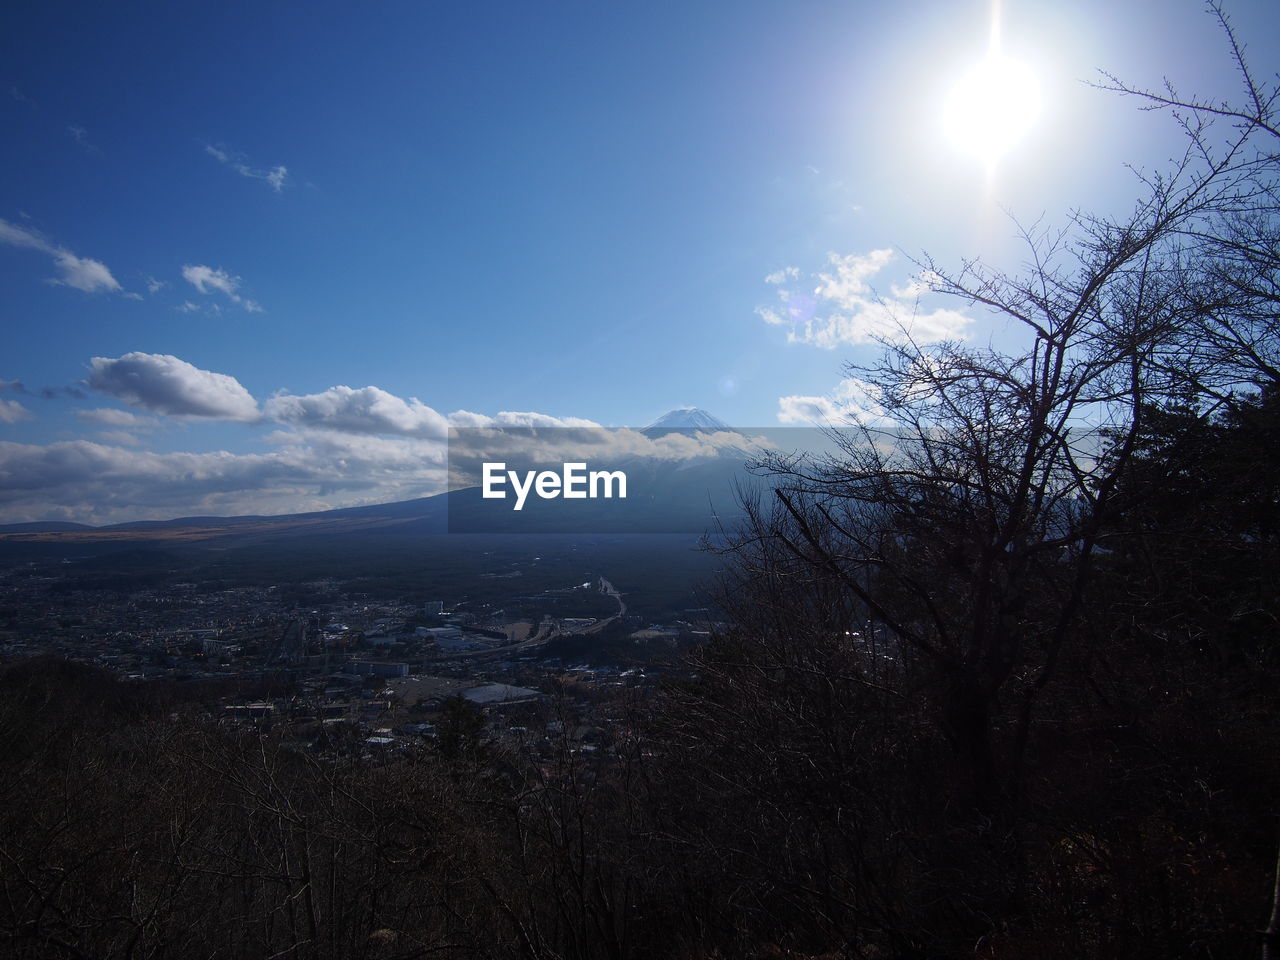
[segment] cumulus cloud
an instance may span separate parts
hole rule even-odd
[[[133,352],[118,358],[93,357],[90,363],[90,373],[86,380],[88,386],[131,405],[151,412],[180,417],[242,421],[254,421],[260,418],[256,401],[234,377],[198,368],[172,355]]]
[[[242,280],[220,268],[216,269],[205,265],[183,265],[182,277],[201,293],[207,295],[213,292],[222,293],[233,302],[240,305],[248,312],[262,312],[261,306],[254,301],[243,297],[238,293]],[[186,313],[198,308],[188,300],[181,309]]]
[[[236,291],[240,283],[240,278],[232,276],[223,270],[201,265],[185,265],[182,269],[182,276],[201,293],[206,294],[213,290],[219,291],[234,299],[236,295]]]
[[[830,253],[827,259],[833,268],[831,272],[817,274],[819,285],[813,293],[821,299],[834,302],[839,306],[846,309],[856,305],[860,298],[871,292],[867,280],[884,268],[893,258],[893,251],[889,249],[878,249],[864,255],[851,254],[846,256]]]
[[[124,430],[109,430],[96,433],[96,437],[103,442],[115,445],[132,446],[141,446],[144,441],[136,435]]]
[[[18,401],[6,400],[0,400],[0,423],[11,424],[35,417],[32,413]]]
[[[481,422],[479,427],[458,426],[462,419],[451,416],[449,459],[451,485],[456,489],[479,484],[483,463],[499,461],[521,465],[519,469],[579,461],[613,465],[645,460],[677,469],[690,462],[727,457],[737,463],[776,449],[769,436],[752,435],[732,430],[701,430],[675,431],[658,435],[634,428],[602,428],[590,421],[547,417],[537,414],[517,414],[518,419],[530,418],[539,423],[535,428],[522,424],[497,425],[496,418],[468,414],[465,422]]]
[[[20,248],[35,250],[51,257],[60,276],[49,279],[50,283],[71,287],[89,293],[104,291],[117,292],[122,289],[109,270],[101,261],[79,257],[69,250],[52,242],[37,232],[0,219],[0,243]]]
[[[316,466],[331,484],[341,481],[349,486],[397,488],[403,480],[421,480],[424,469],[430,472],[447,463],[446,446],[443,438],[434,439],[347,433],[325,429],[278,430],[265,438],[268,442]],[[374,499],[396,499],[389,494]]]
[[[599,428],[599,423],[581,418],[557,417],[531,411],[504,411],[492,415],[457,410],[446,417],[413,396],[406,400],[373,385],[356,389],[340,384],[317,394],[299,395],[279,393],[263,403],[265,416],[282,424],[309,431],[334,431],[347,434],[413,437],[424,439],[445,439],[450,428]]]
[[[918,300],[930,291],[929,277],[915,277],[903,286],[893,285],[889,296],[876,296],[869,281],[895,259],[892,249],[878,249],[865,254],[828,254],[828,269],[812,276],[812,291],[801,290],[790,282],[799,280],[799,272],[780,271],[767,277],[766,281],[779,287],[777,293],[778,305],[761,306],[756,312],[768,324],[789,326],[788,340],[829,349],[842,345],[861,345],[908,336],[921,343],[963,338],[971,319],[959,311],[942,308],[926,311],[921,308]]]
[[[443,439],[447,435],[448,423],[445,417],[415,398],[406,400],[373,386],[355,389],[340,384],[318,394],[301,395],[279,394],[267,400],[264,405],[266,416],[281,423],[306,428],[317,428],[355,434],[385,434],[414,437]]]
[[[269,169],[257,169],[249,165],[242,156],[232,152],[223,146],[206,145],[205,152],[222,164],[228,166],[243,177],[264,181],[277,193],[282,191],[288,179],[288,169],[283,165],[278,165]]]
[[[90,439],[36,445],[0,442],[0,522],[46,519],[101,523],[186,516],[291,513],[402,500],[444,492],[449,460],[445,437],[450,427],[473,426],[468,449],[477,453],[493,448],[494,459],[538,454],[552,460],[646,457],[673,462],[756,449],[757,441],[737,433],[692,436],[676,433],[653,438],[638,430],[606,430],[587,419],[513,411],[491,415],[460,411],[445,417],[415,398],[406,400],[375,387],[336,387],[311,395],[278,394],[267,401],[261,418],[252,397],[233,377],[203,370],[173,356],[131,353],[115,359],[93,357],[88,385],[144,411],[180,417],[250,421],[275,420],[280,427],[264,437],[268,452],[152,452],[139,435],[160,425],[154,418],[115,408],[81,409],[75,414],[81,422],[101,429]]]
[[[544,429],[561,428],[599,428],[599,424],[589,420],[571,417],[561,418],[534,412],[522,412],[504,411],[492,416],[464,411],[456,411],[448,417],[449,425],[456,428],[540,428]]]
[[[144,418],[130,412],[113,408],[98,408],[86,410],[75,410],[76,417],[87,423],[102,426],[132,429],[151,429],[156,426],[156,422],[149,418]]]
[[[99,261],[87,258],[81,258],[66,250],[60,250],[55,253],[55,266],[61,271],[62,277],[54,282],[90,293],[101,290],[116,291],[121,289],[119,284],[105,265]]]
[[[881,418],[885,412],[880,402],[881,396],[879,388],[869,382],[856,378],[845,378],[830,394],[819,396],[793,395],[779,398],[777,416],[779,422],[787,424],[839,425],[845,423],[859,423],[865,425]]]
[[[5,521],[61,519],[93,523],[199,515],[267,514],[319,510],[428,495],[445,490],[444,444],[403,438],[348,437],[332,433],[322,442],[307,442],[290,433],[291,441],[268,453],[233,454],[225,451],[158,453],[84,440],[55,442],[45,446],[0,442],[0,517]]]

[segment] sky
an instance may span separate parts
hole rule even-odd
[[[1064,224],[1071,209],[1121,215],[1142,193],[1132,170],[1163,170],[1182,142],[1170,118],[1088,85],[1101,68],[1132,82],[1229,99],[1238,87],[1221,31],[1195,0],[919,0],[913,3],[716,1],[633,4],[557,2],[141,2],[117,5],[19,1],[0,16],[0,394],[0,523],[45,520],[104,523],[183,516],[290,512],[404,499],[442,490],[444,429],[484,423],[643,426],[673,407],[698,406],[737,426],[808,422],[855,413],[866,402],[844,365],[874,360],[879,336],[905,317],[914,336],[1006,344],[1018,333],[920,287],[918,261],[926,253],[945,266],[973,257],[1018,270],[1017,223]],[[994,159],[952,135],[956,86],[989,52],[997,13],[1001,53],[1022,64],[1037,94],[1009,148]],[[1280,7],[1271,0],[1233,0],[1226,7],[1257,74],[1271,79],[1280,61]]]

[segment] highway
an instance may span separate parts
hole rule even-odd
[[[597,633],[623,616],[627,609],[622,595],[609,580],[600,576],[597,591],[612,598],[618,603],[618,610],[609,617],[582,628],[564,629],[549,620],[544,620],[536,632],[522,641],[494,648],[454,652],[438,659],[446,660],[467,659],[502,659],[511,655],[539,647],[553,639],[560,636],[584,635]]]

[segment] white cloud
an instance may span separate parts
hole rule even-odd
[[[189,265],[182,266],[182,277],[199,292],[206,295],[215,292],[221,293],[249,312],[263,312],[262,308],[256,301],[242,297],[238,292],[242,282],[240,278],[220,268],[216,269],[205,265]],[[187,301],[179,309],[186,313],[199,308]]]
[[[203,265],[184,265],[182,269],[182,277],[193,285],[201,294],[206,294],[213,290],[219,291],[234,299],[241,280],[229,274],[224,270],[211,268]]]
[[[119,284],[105,265],[99,261],[87,258],[81,258],[64,249],[55,253],[55,265],[62,273],[61,279],[54,282],[90,293],[100,290],[117,291],[121,289]]]
[[[143,441],[137,436],[124,430],[99,431],[95,436],[103,442],[119,446],[131,446],[136,447],[142,445]]]
[[[505,428],[509,427],[524,428],[599,428],[599,424],[593,421],[579,418],[559,418],[535,412],[523,412],[503,411],[491,416],[464,411],[456,411],[448,416],[450,426],[458,428]]]
[[[230,167],[243,177],[264,181],[277,193],[282,191],[288,179],[288,169],[283,165],[278,165],[266,170],[253,168],[240,156],[220,146],[206,145],[205,152],[222,164]]]
[[[34,418],[32,413],[18,401],[6,400],[0,400],[0,423],[13,424],[23,420]]]
[[[44,252],[50,252],[56,249],[53,245],[38,234],[4,220],[0,218],[0,241],[13,246],[34,249]]]
[[[777,417],[780,423],[796,424],[835,425],[846,423],[870,424],[884,416],[884,410],[880,403],[880,389],[873,384],[857,378],[846,378],[839,383],[831,393],[823,396],[793,395],[779,398]]]
[[[634,428],[602,428],[587,419],[549,417],[541,414],[500,414],[496,417],[460,412],[450,415],[451,432],[449,444],[450,466],[456,486],[478,484],[480,463],[495,461],[545,463],[582,461],[600,463],[631,462],[640,459],[674,464],[728,455],[738,461],[774,448],[768,438],[727,430],[704,432],[673,432],[655,436]]]
[[[904,285],[891,285],[891,296],[876,296],[869,281],[895,258],[892,249],[877,249],[866,254],[828,255],[829,269],[810,278],[816,282],[811,293],[781,284],[799,279],[799,272],[780,271],[767,277],[766,281],[778,286],[777,297],[781,306],[767,305],[757,308],[756,314],[771,325],[790,325],[788,341],[832,349],[842,345],[859,345],[910,337],[920,344],[962,338],[972,320],[960,311],[942,308],[924,312],[917,301],[931,290],[928,276],[914,276]]]
[[[357,389],[339,384],[319,394],[302,395],[280,394],[267,400],[264,405],[266,416],[281,423],[306,428],[317,428],[355,434],[385,434],[425,438],[446,438],[448,425],[446,418],[416,398],[405,400],[377,387],[369,386]]]
[[[84,421],[95,425],[133,429],[150,429],[156,426],[156,421],[126,411],[113,408],[98,408],[86,410],[75,410],[76,417]]]
[[[235,515],[298,512],[404,499],[442,492],[446,484],[444,444],[403,438],[350,437],[332,433],[321,439],[286,434],[291,441],[268,453],[235,454],[224,451],[201,453],[158,453],[84,440],[55,442],[44,446],[0,442],[0,515],[6,522],[41,519],[63,519],[94,523],[200,515]]]
[[[66,127],[66,131],[75,141],[78,145],[91,154],[96,154],[100,155],[102,151],[89,140],[87,130],[79,125],[73,124]]]
[[[843,257],[834,253],[828,254],[828,261],[835,268],[833,272],[818,274],[819,285],[814,291],[815,296],[823,300],[832,301],[840,308],[849,309],[858,305],[863,297],[871,292],[867,280],[884,268],[894,257],[893,251],[889,249],[877,249],[865,255],[851,254]]]
[[[90,293],[105,291],[114,292],[122,289],[107,267],[99,261],[77,256],[69,250],[53,243],[37,232],[0,219],[0,242],[11,246],[39,251],[53,258],[54,265],[60,273],[60,277],[49,279],[51,283],[72,287]]]
[[[318,394],[300,395],[280,393],[264,402],[264,416],[280,423],[308,431],[333,431],[346,434],[412,437],[422,439],[445,439],[450,428],[575,428],[599,429],[599,423],[582,418],[556,417],[535,412],[502,411],[492,416],[468,411],[455,411],[446,417],[416,398],[406,400],[374,386],[355,389],[340,384]]]
[[[200,369],[174,356],[133,352],[116,359],[93,357],[90,363],[91,371],[85,382],[92,388],[147,411],[180,417],[242,421],[250,422],[260,419],[256,401],[236,379],[228,375]]]
[[[766,283],[776,285],[798,278],[799,272],[799,268],[794,266],[788,266],[773,272],[769,274],[764,278]]]
[[[347,482],[367,486],[373,486],[421,476],[424,469],[435,470],[443,467],[447,460],[445,439],[351,433],[326,429],[302,428],[276,431],[266,437],[266,441],[313,463],[330,477],[345,476]]]
[[[790,342],[808,343],[825,349],[833,349],[843,344],[854,345],[867,344],[909,336],[920,344],[961,338],[972,319],[955,310],[939,309],[925,313],[894,301],[868,301],[853,312],[829,314],[815,317],[789,331],[788,338]]]
[[[156,293],[168,285],[164,282],[148,275],[144,277],[147,287],[148,293],[152,294]]]

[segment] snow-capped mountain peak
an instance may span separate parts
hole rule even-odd
[[[645,431],[658,430],[689,430],[730,431],[731,427],[708,412],[696,407],[685,407],[671,410],[644,428]]]

